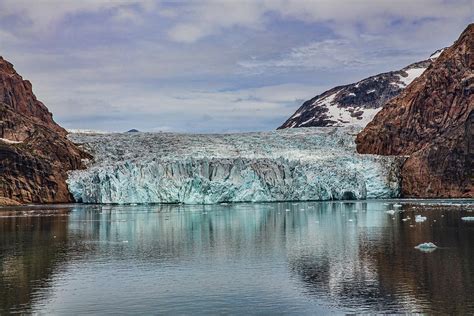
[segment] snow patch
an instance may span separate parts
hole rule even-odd
[[[0,142],[1,141],[8,144],[19,144],[23,142],[21,141],[17,141],[11,140],[4,138],[0,138]]]
[[[67,132],[71,134],[107,134],[112,133],[110,132],[103,131],[99,130],[83,129],[82,129],[66,129]]]
[[[406,77],[399,75],[401,83],[401,84],[398,85],[403,88],[407,86],[422,74],[426,69],[427,68],[413,68],[405,70],[404,70],[407,74],[407,76]]]
[[[315,118],[316,117],[311,117],[311,118],[301,123],[300,126],[304,126],[306,124],[314,120]]]
[[[442,53],[443,52],[444,52],[446,48],[442,48],[444,49],[440,49],[433,53],[429,58],[433,61],[439,57]]]

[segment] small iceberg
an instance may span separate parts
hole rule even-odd
[[[397,212],[394,210],[389,210],[385,212],[388,214],[393,215]]]
[[[474,221],[474,217],[470,216],[471,217],[462,217],[461,220],[466,221]]]
[[[415,218],[415,222],[423,222],[427,220],[427,217],[419,215],[416,215]]]
[[[437,249],[439,247],[434,244],[435,243],[429,242],[425,242],[427,243],[422,243],[415,247],[414,248],[424,252],[431,252]]]

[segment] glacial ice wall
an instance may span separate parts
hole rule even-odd
[[[88,203],[174,203],[205,204],[227,202],[254,202],[380,198],[398,197],[400,188],[399,173],[401,162],[399,158],[357,154],[355,150],[354,137],[356,130],[349,128],[302,128],[256,133],[201,135],[188,134],[156,133],[69,134],[73,141],[84,145],[95,157],[86,170],[71,171],[68,180],[69,188],[76,200]]]

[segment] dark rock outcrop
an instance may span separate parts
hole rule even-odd
[[[474,148],[473,142],[474,134],[474,24],[470,24],[455,43],[441,54],[434,63],[399,96],[388,102],[384,107],[357,137],[357,150],[361,153],[388,155],[404,155],[409,156],[402,168],[402,194],[408,197],[474,197],[473,172]]]
[[[68,170],[82,168],[83,166],[82,159],[91,158],[66,138],[67,132],[53,121],[52,115],[42,102],[38,101],[33,93],[31,83],[25,80],[14,70],[13,65],[0,57],[0,199],[9,202],[15,201],[23,203],[47,203],[70,202],[74,200],[68,190],[66,182]]]

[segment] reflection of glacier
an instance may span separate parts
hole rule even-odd
[[[200,135],[151,133],[115,134],[71,134],[72,141],[85,144],[95,156],[95,161],[85,170],[70,172],[69,187],[76,200],[88,203],[180,203],[200,204],[226,202],[304,200],[359,199],[396,197],[399,191],[398,169],[400,161],[391,157],[381,157],[356,154],[353,139],[356,130],[328,128],[304,129],[259,133],[216,135]]]

